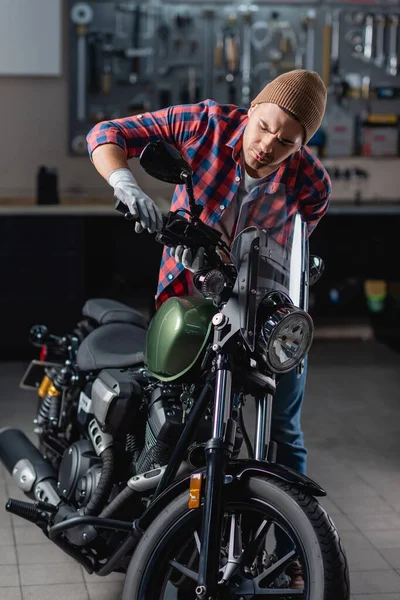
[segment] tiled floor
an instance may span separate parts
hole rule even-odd
[[[328,498],[322,501],[338,527],[346,549],[351,570],[352,598],[360,600],[400,600],[400,356],[375,343],[331,343],[316,342],[311,353],[306,399],[303,415],[303,426],[309,450],[309,474],[328,490]],[[36,527],[9,516],[0,506],[0,600],[116,600],[120,598],[123,576],[114,574],[104,580],[87,574],[60,550],[47,541]],[[25,365],[2,363],[0,367],[0,427],[5,425],[20,426],[27,432],[31,432],[31,423],[35,410],[35,398],[30,393],[18,391],[17,384]],[[0,504],[9,496],[24,497],[0,467]]]

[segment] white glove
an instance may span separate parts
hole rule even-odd
[[[205,247],[199,247],[199,248],[194,256],[192,250],[182,245],[179,245],[175,247],[170,249],[170,255],[178,262],[182,263],[184,267],[188,269],[193,272],[195,272],[203,268],[205,261],[204,257],[205,251]]]
[[[114,188],[114,197],[122,202],[126,205],[130,212],[137,220],[135,227],[137,234],[146,229],[151,233],[161,230],[163,223],[161,211],[149,197],[140,188],[130,170],[126,168],[122,168],[116,170],[111,173],[108,179],[108,184]]]

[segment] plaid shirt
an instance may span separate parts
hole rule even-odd
[[[87,136],[90,158],[95,148],[102,144],[113,143],[123,148],[128,158],[138,157],[148,142],[162,139],[176,147],[193,170],[194,194],[197,202],[203,206],[201,218],[208,225],[216,224],[237,193],[243,175],[240,161],[243,133],[248,120],[247,109],[231,105],[221,105],[209,99],[198,104],[174,106],[154,112],[97,124]],[[256,191],[255,201],[270,224],[283,213],[288,218],[298,210],[307,223],[310,234],[328,208],[331,186],[329,176],[319,160],[313,156],[307,147],[303,146],[287,159]],[[192,274],[169,255],[169,248],[164,248],[161,264],[156,299],[157,307],[170,296],[187,295]],[[185,186],[178,184],[173,197],[171,210],[189,207]],[[285,186],[285,198],[279,195],[262,210],[265,205],[264,198]]]

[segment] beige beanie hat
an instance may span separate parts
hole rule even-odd
[[[252,104],[257,104],[265,102],[275,104],[293,113],[297,118],[305,130],[305,136],[304,143],[308,142],[320,126],[323,118],[326,106],[327,94],[326,86],[319,75],[314,71],[298,69],[282,74],[265,86],[253,101]]]

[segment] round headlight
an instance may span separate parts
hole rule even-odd
[[[269,368],[276,373],[285,373],[298,366],[309,350],[312,342],[313,334],[313,322],[310,316],[305,312],[291,305],[285,305],[279,307],[267,320],[263,326],[262,331],[264,342],[264,358]]]

